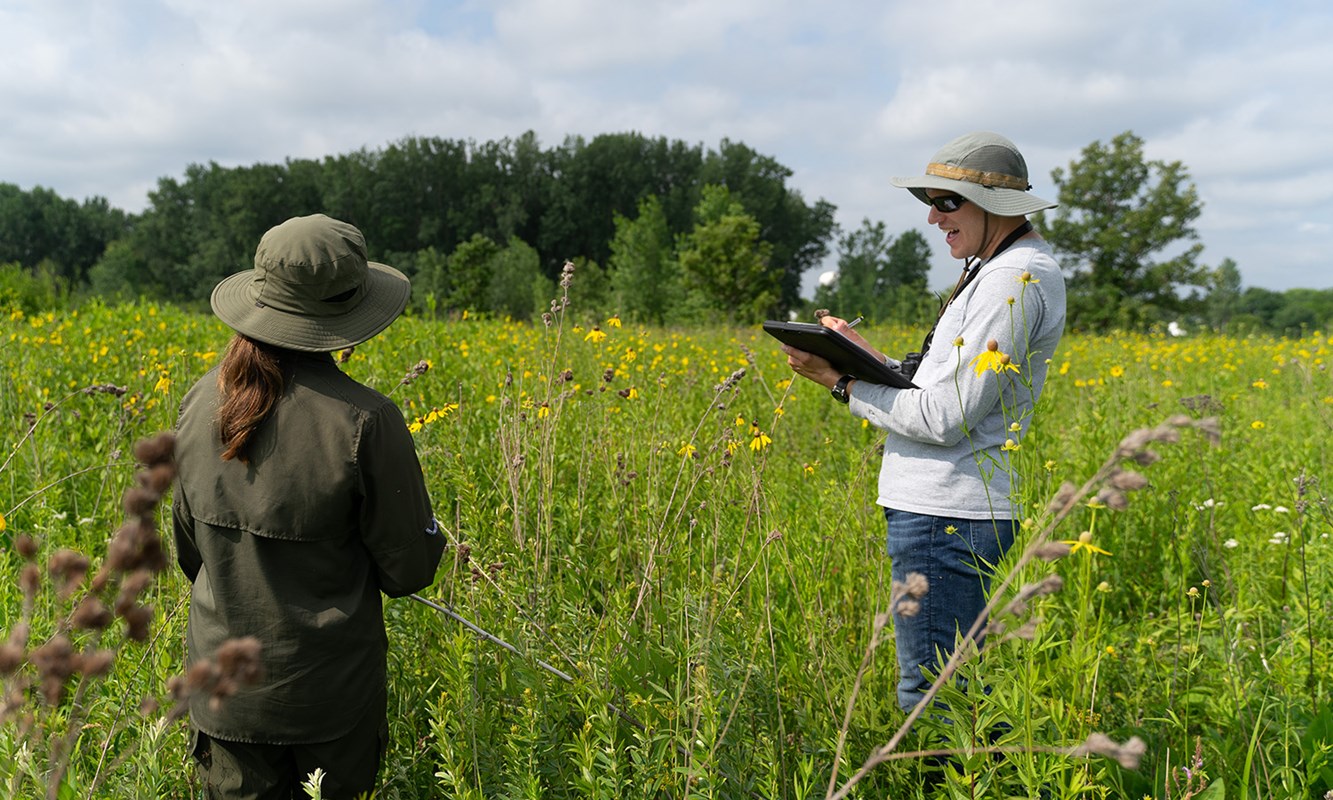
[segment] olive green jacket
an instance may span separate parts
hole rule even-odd
[[[431,585],[445,545],[437,528],[410,432],[394,402],[343,374],[328,354],[306,354],[299,357],[283,398],[250,442],[248,462],[224,461],[214,419],[219,402],[216,368],[205,376],[183,398],[177,433],[178,478],[172,503],[178,562],[192,585],[187,640],[189,662],[210,657],[228,637],[255,636],[261,643],[265,679],[218,704],[203,696],[191,699],[191,724],[213,737],[230,741],[281,744],[327,741],[347,733],[374,703],[384,703],[387,642],[380,595],[402,596]]]

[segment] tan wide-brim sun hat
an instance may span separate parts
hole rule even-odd
[[[402,273],[390,266],[367,261],[365,239],[356,227],[321,214],[292,218],[266,231],[256,250],[254,268],[225,277],[213,290],[210,301],[214,313],[231,328],[250,338],[288,349],[311,352],[330,352],[356,346],[381,332],[403,312],[410,294],[410,283]]]
[[[926,191],[930,189],[953,192],[964,197],[990,213],[1006,217],[1023,216],[1058,205],[1031,194],[1026,162],[1014,144],[1002,135],[988,132],[974,132],[955,139],[939,150],[931,160],[924,176],[908,178],[891,178],[893,185],[908,189],[924,203],[929,203]]]

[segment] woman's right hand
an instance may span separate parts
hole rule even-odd
[[[885,362],[885,355],[876,349],[845,320],[831,315],[825,315],[818,320],[822,325],[838,332],[864,349],[875,355],[881,362]]]

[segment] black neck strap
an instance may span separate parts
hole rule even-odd
[[[941,307],[935,323],[925,337],[920,352],[923,356],[927,352],[932,341],[935,330],[946,309],[961,292],[969,285],[979,272],[980,268],[1006,250],[1024,236],[1034,229],[1030,221],[1026,220],[1004,238],[986,260],[964,266],[964,271],[950,296]]]

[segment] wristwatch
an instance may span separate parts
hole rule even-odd
[[[849,401],[848,387],[854,379],[852,375],[842,375],[830,391],[832,397],[840,403],[847,404]]]

